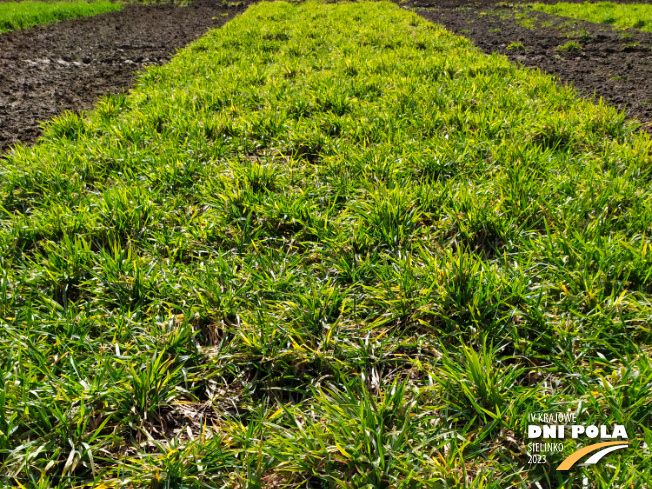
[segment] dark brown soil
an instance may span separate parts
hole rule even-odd
[[[33,143],[40,134],[39,121],[46,121],[66,110],[77,111],[90,109],[101,95],[121,92],[130,87],[137,72],[146,66],[166,62],[176,51],[203,34],[210,28],[219,26],[246,9],[249,1],[239,2],[237,6],[228,7],[220,1],[201,0],[186,7],[178,7],[171,4],[145,5],[130,5],[120,11],[7,33],[0,35],[0,153],[16,142]]]
[[[471,1],[461,0],[413,0],[408,5],[424,18],[442,25],[456,33],[467,37],[487,53],[496,52],[508,56],[510,60],[529,67],[537,67],[544,71],[558,76],[562,83],[571,84],[581,93],[590,97],[594,95],[621,109],[625,109],[628,115],[639,120],[649,129],[652,119],[652,34],[632,29],[624,31],[608,26],[534,12],[520,7],[490,0]],[[574,41],[582,45],[579,51],[566,51],[558,49],[570,41]],[[521,43],[525,49],[515,48],[513,43]]]

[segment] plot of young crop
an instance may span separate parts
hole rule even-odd
[[[122,9],[122,4],[108,1],[98,1],[88,2],[84,0],[79,0],[52,2],[29,1],[18,2],[10,1],[0,3],[0,33],[18,29],[22,29],[37,25],[52,23],[67,19],[90,16]]]
[[[650,139],[611,108],[585,102],[547,76],[511,65],[504,57],[483,55],[467,41],[390,3],[292,4],[264,2],[180,52],[169,65],[150,69],[128,96],[105,98],[91,114],[62,116],[47,125],[45,138],[33,148],[17,147],[2,159],[0,238],[0,478],[4,484],[30,487],[320,487],[360,488],[529,487],[580,487],[585,474],[590,487],[635,487],[651,469],[643,437],[649,438],[652,365],[649,354],[652,287]],[[554,469],[575,446],[549,456],[545,464],[529,464],[526,432],[527,414],[573,410],[586,423],[625,425],[633,445],[598,465],[561,473]]]
[[[581,4],[575,3],[566,3],[562,2],[555,4],[541,4],[537,3],[529,5],[533,9],[551,14],[575,18],[593,22],[609,24],[619,28],[634,28],[646,31],[652,31],[652,5],[631,3],[626,4],[607,2],[585,3]]]

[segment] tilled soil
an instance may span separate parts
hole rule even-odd
[[[130,5],[120,11],[7,33],[0,35],[0,153],[17,142],[33,143],[41,133],[39,121],[46,121],[67,110],[78,111],[90,109],[102,95],[121,92],[130,87],[134,80],[135,74],[146,66],[166,62],[177,50],[205,33],[209,28],[218,27],[248,7],[249,1],[224,3],[220,1],[200,0],[186,7],[178,7],[172,4],[146,5]]]
[[[562,83],[571,85],[585,96],[601,98],[620,109],[625,109],[628,116],[640,120],[648,131],[652,124],[652,33],[631,29],[625,30],[613,29],[609,26],[535,12],[517,6],[485,0],[471,2],[463,0],[415,0],[406,5],[428,20],[442,25],[457,34],[466,36],[487,53],[496,52],[508,56],[510,60],[529,67],[537,67],[546,72],[558,76]],[[565,51],[558,48],[570,41],[578,42],[582,48],[578,51]],[[525,49],[517,47],[516,43],[521,43]]]

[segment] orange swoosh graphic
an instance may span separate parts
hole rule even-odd
[[[575,452],[568,457],[558,466],[556,470],[568,470],[581,458],[585,455],[601,448],[616,445],[626,445],[630,443],[627,441],[619,441],[615,442],[607,442],[590,445],[583,448]]]

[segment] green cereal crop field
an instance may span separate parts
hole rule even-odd
[[[652,140],[612,107],[586,101],[545,74],[520,68],[498,55],[485,56],[468,41],[388,2],[342,4],[263,2],[179,52],[169,64],[147,69],[129,95],[107,97],[82,116],[67,113],[47,124],[44,137],[33,147],[17,146],[0,159],[0,480],[8,488],[460,488],[645,487],[650,468],[652,261],[649,228],[652,217]],[[577,447],[570,440],[544,464],[530,463],[528,416],[543,412],[573,413],[588,424],[625,426],[632,446],[599,464],[558,472],[554,468]]]
[[[627,3],[599,2],[571,3],[562,2],[555,4],[542,4],[538,3],[529,5],[533,9],[551,14],[574,18],[594,22],[608,24],[620,28],[634,28],[646,31],[652,31],[652,5],[644,3]]]
[[[37,25],[56,22],[67,19],[96,15],[102,13],[118,10],[122,9],[122,4],[104,0],[88,2],[83,0],[45,2],[28,0],[17,2],[9,1],[0,3],[0,33],[18,29],[23,29]]]

